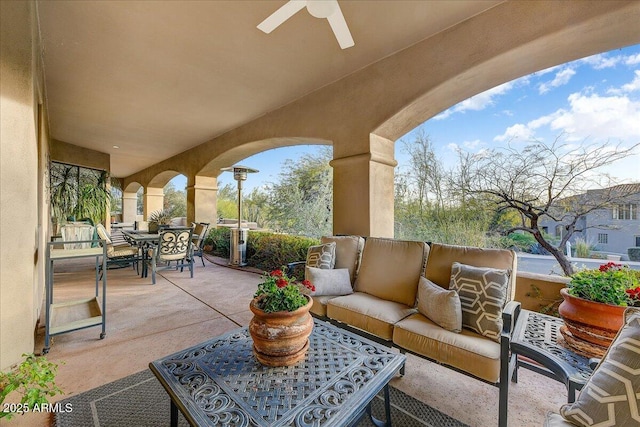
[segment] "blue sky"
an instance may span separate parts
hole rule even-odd
[[[458,149],[473,152],[503,146],[510,142],[514,146],[535,139],[551,142],[564,131],[568,143],[582,143],[585,139],[590,143],[609,141],[627,146],[640,142],[640,44],[630,47],[592,56],[541,71],[498,86],[464,101],[442,112],[399,139],[396,145],[395,154],[399,170],[406,168],[409,160],[403,149],[404,142],[410,142],[419,130],[428,135],[445,167],[453,167]],[[287,159],[296,159],[305,153],[319,149],[315,146],[297,146],[271,150],[246,158],[241,164],[258,169],[260,173],[250,175],[244,186],[247,191],[269,182],[276,182],[283,162]],[[637,154],[617,163],[606,172],[619,179],[629,182],[640,182],[640,150]],[[219,186],[234,182],[230,173],[219,177]],[[176,188],[184,188],[184,177],[176,177]]]

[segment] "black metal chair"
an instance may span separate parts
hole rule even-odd
[[[199,237],[192,239],[193,247],[193,256],[199,256],[201,259],[204,268],[205,265],[203,255],[203,249],[204,241],[207,236],[208,229],[211,224],[202,222],[195,224],[194,233]]]
[[[103,225],[100,223],[95,226],[96,233],[100,239],[104,241],[107,246],[107,268],[120,268],[131,265],[138,270],[138,263],[140,259],[138,246],[126,243],[116,244],[112,241],[111,237]],[[102,270],[100,274],[102,275]]]
[[[173,268],[175,267],[169,263],[176,260],[175,268],[185,269],[183,267],[188,267],[190,271],[190,277],[193,278],[193,264],[192,241],[193,229],[189,227],[182,227],[178,228],[167,228],[160,231],[159,236],[158,244],[149,249],[149,261],[152,271],[152,283],[156,284],[156,272],[162,269]],[[164,262],[165,266],[158,266]]]

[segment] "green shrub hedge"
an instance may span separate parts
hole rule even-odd
[[[271,271],[279,268],[291,262],[306,260],[307,251],[310,246],[319,244],[319,240],[312,238],[271,233],[263,232],[250,232],[247,243],[247,261],[248,265],[267,271]]]
[[[640,247],[631,247],[633,248],[628,248],[628,255],[630,260],[633,261],[640,261]]]
[[[265,271],[271,271],[291,262],[305,261],[308,247],[319,244],[319,239],[265,232],[250,231],[248,236],[247,245],[247,263],[249,266],[261,269]],[[205,240],[204,245],[213,245],[212,253],[216,256],[225,258],[229,258],[230,254],[230,229],[226,227],[220,227],[211,230]]]

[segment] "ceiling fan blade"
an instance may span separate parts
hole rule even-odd
[[[268,34],[280,25],[306,6],[306,0],[289,0],[289,1],[273,13],[257,26],[257,28]]]
[[[351,47],[355,44],[348,27],[343,14],[338,4],[336,2],[337,10],[333,14],[327,17],[330,25],[341,48],[344,49]]]

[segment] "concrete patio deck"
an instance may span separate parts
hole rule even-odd
[[[79,393],[148,368],[148,362],[249,323],[252,315],[247,307],[261,277],[257,274],[226,267],[206,261],[206,268],[198,261],[195,266],[194,278],[190,279],[188,273],[170,270],[161,272],[156,285],[151,285],[151,278],[142,279],[130,268],[109,270],[107,298],[107,337],[103,340],[98,339],[101,329],[97,327],[55,336],[48,360],[60,364],[56,383],[66,393],[55,400]],[[471,426],[497,426],[498,389],[433,363],[408,355],[406,376],[392,380],[393,386],[437,409]],[[524,369],[519,372],[519,383],[510,385],[509,414],[509,426],[541,426],[546,412],[557,410],[566,400],[566,390],[562,384]],[[90,260],[83,263],[78,261],[56,264],[55,289],[55,302],[92,296],[93,288],[93,266]],[[49,426],[53,416],[31,413],[0,424],[16,426]],[[44,341],[44,328],[40,327],[37,333],[35,352],[41,352]]]

